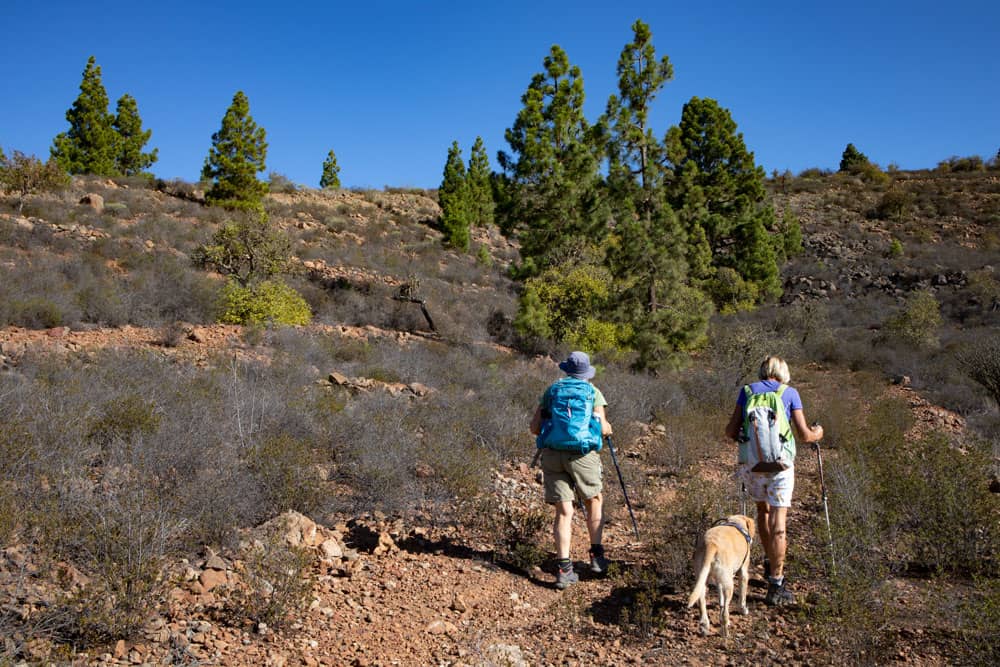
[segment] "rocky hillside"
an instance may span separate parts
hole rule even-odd
[[[595,381],[609,397],[617,457],[641,531],[636,540],[609,454],[604,454],[611,572],[560,592],[553,587],[548,515],[526,430],[536,396],[559,373],[553,360],[523,355],[500,344],[495,327],[514,311],[514,289],[504,273],[517,248],[493,230],[477,230],[469,256],[442,249],[434,197],[422,192],[289,192],[271,195],[267,210],[291,239],[297,270],[290,279],[317,315],[309,327],[276,330],[213,324],[211,316],[218,278],[192,265],[190,255],[227,217],[203,206],[191,185],[77,180],[71,190],[0,208],[0,357],[0,455],[7,464],[0,481],[0,664],[466,665],[795,664],[993,664],[1000,618],[995,575],[999,495],[988,492],[996,407],[953,361],[964,344],[995,333],[1000,183],[993,174],[904,174],[880,186],[834,175],[772,183],[775,205],[799,216],[806,250],[785,268],[782,305],[717,320],[710,349],[687,371],[651,379],[608,364]],[[686,607],[694,539],[719,516],[740,510],[728,446],[720,435],[734,390],[762,340],[786,350],[809,411],[828,427],[823,453],[840,570],[832,569],[815,454],[801,451],[790,529],[790,574],[799,604],[778,610],[764,606],[759,551],[753,550],[749,617],[734,616],[733,639],[698,635],[697,614]],[[888,459],[884,472],[911,496],[892,496],[858,472],[856,442],[898,442],[940,490],[959,486],[951,470],[972,471],[954,501],[973,524],[947,521],[947,539],[961,546],[950,565],[925,547],[937,534],[917,517],[868,516],[851,501],[869,498],[871,507],[925,507],[918,482]],[[932,292],[943,316],[938,345],[918,351],[883,335],[914,292]],[[586,561],[586,532],[576,517],[573,559]],[[877,478],[884,462],[871,458],[866,475]],[[981,565],[956,559],[978,553]],[[717,631],[718,607],[708,610]]]

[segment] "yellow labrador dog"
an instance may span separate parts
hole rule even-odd
[[[697,547],[694,559],[694,568],[697,574],[697,580],[688,601],[688,607],[692,607],[696,602],[700,603],[701,614],[699,627],[702,634],[707,635],[710,629],[706,606],[706,587],[708,583],[715,583],[719,593],[721,615],[722,637],[728,637],[729,623],[729,609],[733,594],[733,576],[738,572],[740,579],[740,613],[745,615],[749,613],[746,603],[749,575],[750,551],[756,526],[754,520],[744,515],[732,515],[718,522],[704,534]]]

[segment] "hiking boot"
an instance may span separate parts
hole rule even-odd
[[[765,596],[765,603],[770,606],[780,606],[795,603],[795,597],[793,593],[786,588],[787,580],[783,579],[780,584],[770,580],[768,590]]]
[[[609,562],[602,550],[598,553],[592,549],[590,552],[591,557],[590,562],[590,571],[594,574],[598,574],[598,575],[606,573],[608,568]]]
[[[764,578],[766,581],[770,581],[771,575],[771,568],[769,559],[765,557],[763,560],[763,566]]]
[[[579,583],[579,575],[575,572],[571,566],[568,570],[558,569],[555,585],[557,589],[562,590],[573,584]]]

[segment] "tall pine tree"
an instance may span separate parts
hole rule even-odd
[[[665,140],[669,161],[675,172],[669,191],[669,200],[678,212],[688,239],[688,258],[705,257],[707,248],[711,253],[712,265],[704,279],[710,279],[712,271],[721,267],[733,268],[743,279],[753,283],[760,298],[776,295],[781,289],[776,283],[777,259],[768,231],[776,226],[773,208],[765,203],[764,170],[755,164],[753,153],[748,151],[729,111],[713,100],[694,97],[684,105],[680,126],[670,127]]]
[[[465,251],[469,249],[470,231],[468,204],[468,187],[465,167],[458,142],[454,141],[449,150],[444,170],[443,179],[439,189],[439,200],[442,211],[441,226],[445,236],[445,242],[454,248]]]
[[[482,137],[477,136],[471,151],[467,175],[468,207],[470,224],[474,226],[485,227],[493,224],[495,207],[491,179],[492,174]]]
[[[570,64],[567,54],[556,44],[544,60],[544,72],[534,75],[522,99],[523,106],[514,123],[504,134],[512,153],[501,152],[498,157],[506,177],[504,186],[505,214],[510,218],[502,226],[506,228],[516,227],[521,244],[522,275],[535,275],[548,266],[580,258],[601,241],[606,230],[607,214],[600,187],[601,178],[594,134],[584,115],[584,85],[579,67]]]
[[[223,118],[220,130],[212,135],[212,144],[202,171],[202,179],[212,181],[212,185],[206,193],[206,198],[209,203],[231,208],[259,208],[267,191],[267,184],[257,179],[257,173],[265,170],[265,162],[267,147],[265,130],[257,125],[249,113],[249,102],[243,91],[237,91]]]
[[[116,169],[119,174],[126,176],[132,176],[140,174],[158,160],[158,149],[154,149],[146,154],[143,149],[150,139],[152,130],[142,130],[142,123],[138,110],[136,101],[131,95],[125,94],[118,101],[113,127],[117,134]]]
[[[337,163],[336,157],[332,148],[323,163],[321,179],[319,184],[322,189],[337,189],[341,187],[341,182],[339,178],[339,174],[340,168]]]
[[[711,309],[706,297],[688,287],[684,231],[667,201],[666,184],[669,173],[665,163],[665,150],[650,126],[651,105],[663,86],[673,78],[673,69],[667,56],[657,58],[649,27],[640,20],[632,25],[634,40],[623,48],[618,62],[619,94],[610,97],[600,124],[604,132],[609,162],[607,184],[615,220],[613,240],[607,257],[616,280],[618,316],[633,327],[635,334],[632,343],[639,352],[638,365],[645,368],[656,368],[672,362],[678,352],[700,341],[704,335]]]
[[[80,94],[66,113],[66,118],[70,124],[69,130],[56,136],[50,154],[63,170],[71,174],[91,174],[105,176],[117,176],[116,162],[117,142],[118,136],[113,126],[114,118],[108,111],[109,100],[101,78],[101,68],[96,63],[93,55],[88,60],[80,86]]]

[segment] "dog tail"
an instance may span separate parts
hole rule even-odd
[[[688,607],[692,607],[705,595],[707,579],[709,575],[712,563],[715,557],[717,550],[717,546],[710,542],[704,545],[704,553],[701,562],[701,568],[698,573],[694,588],[689,597],[688,602]]]

